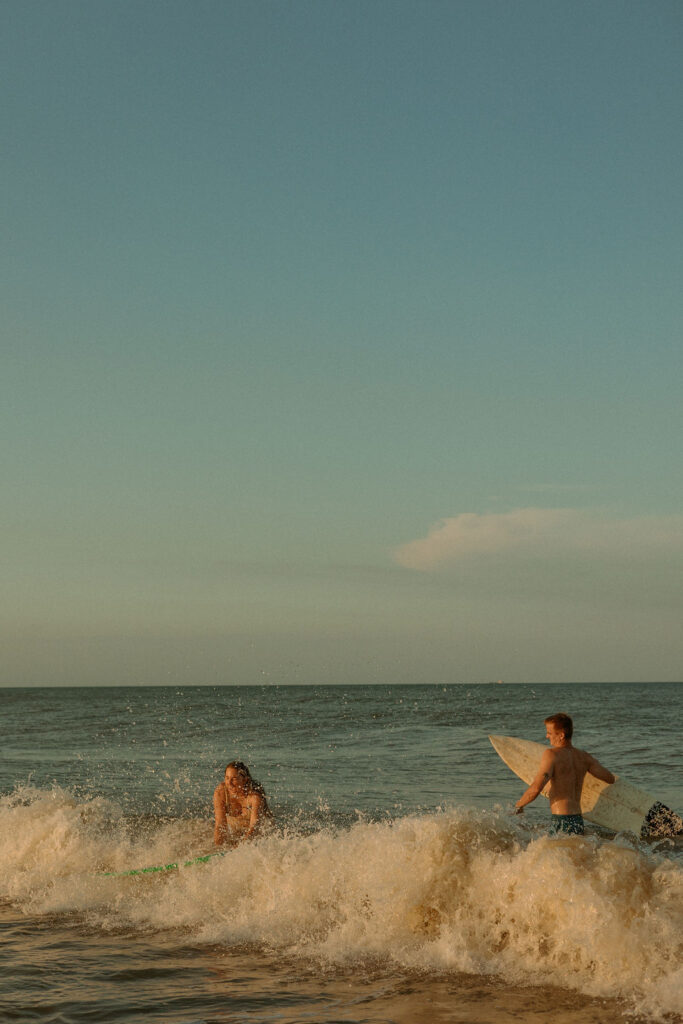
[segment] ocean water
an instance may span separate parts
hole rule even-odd
[[[547,836],[548,806],[540,797],[522,818],[510,815],[510,805],[525,789],[492,750],[489,732],[544,741],[543,717],[562,709],[574,715],[576,744],[593,752],[605,765],[674,809],[683,811],[683,775],[679,734],[682,687],[678,684],[634,684],[324,687],[219,687],[12,689],[0,691],[3,746],[0,777],[0,1021],[165,1023],[170,1024],[364,1022],[501,1024],[512,1021],[570,1024],[683,1020],[683,845],[680,839],[649,840],[591,829],[585,838],[554,839]],[[211,793],[231,759],[245,760],[264,787],[277,821],[272,833],[204,863],[156,873],[119,877],[103,874],[183,861],[212,851]]]

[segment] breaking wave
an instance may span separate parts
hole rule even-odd
[[[609,842],[592,837],[551,838],[529,834],[514,818],[462,808],[379,823],[360,821],[350,827],[305,832],[280,830],[205,863],[144,876],[112,877],[102,874],[186,859],[211,852],[211,826],[204,820],[124,817],[110,800],[80,797],[59,788],[40,790],[25,786],[0,799],[0,898],[31,914],[76,914],[103,931],[183,931],[183,940],[234,947],[251,945],[334,964],[383,960],[407,969],[497,976],[513,984],[561,986],[592,996],[622,999],[632,1011],[655,1017],[683,1012],[683,870],[670,841],[648,849],[626,835]]]

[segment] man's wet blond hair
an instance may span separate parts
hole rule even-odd
[[[543,721],[546,725],[550,724],[554,725],[556,729],[562,731],[565,739],[571,740],[573,733],[573,722],[571,717],[565,713],[558,713],[548,717]]]

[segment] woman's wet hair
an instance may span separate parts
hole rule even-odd
[[[225,773],[230,769],[234,769],[242,779],[246,785],[248,792],[253,792],[265,798],[265,792],[263,786],[258,782],[252,778],[250,770],[247,765],[243,762],[235,760],[227,764],[225,769]]]

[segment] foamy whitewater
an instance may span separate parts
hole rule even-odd
[[[51,706],[66,705],[61,728],[42,743],[47,753],[28,754],[27,732],[8,758],[15,772],[21,748],[34,766],[0,798],[0,902],[10,931],[22,917],[33,929],[55,928],[63,945],[65,923],[71,933],[115,940],[121,956],[130,938],[182,949],[248,951],[306,971],[384,970],[397,978],[470,977],[519,990],[549,987],[609,1003],[607,1020],[635,1014],[652,1021],[680,1019],[683,1009],[683,868],[681,840],[643,841],[593,830],[584,838],[550,838],[546,833],[547,803],[523,818],[510,816],[507,802],[524,789],[488,746],[487,731],[509,732],[538,739],[538,719],[560,707],[587,717],[586,706],[609,703],[610,690],[576,686],[571,693],[543,686],[525,694],[513,687],[374,689],[374,693],[277,691],[183,691],[180,700],[158,690],[94,693],[77,714],[89,722],[78,750],[73,722],[79,694],[50,691]],[[271,834],[203,863],[150,875],[117,877],[102,874],[182,861],[211,851],[210,796],[224,760],[246,752],[267,789],[278,820]],[[159,1020],[393,1020],[381,999],[361,1016],[278,1016],[276,1002],[232,1017],[211,1016],[201,1005]],[[649,693],[640,698],[641,728],[623,742],[631,757],[660,763],[668,754],[649,737],[648,715],[671,717]],[[208,725],[216,699],[242,703],[224,747]],[[599,722],[592,721],[590,750],[643,786],[648,772],[618,765],[615,736],[600,749]],[[189,717],[195,752],[186,759],[151,739],[182,734],[180,715]],[[10,968],[1,975],[9,1010],[26,1006],[26,987],[14,991]],[[267,715],[283,719],[278,739],[258,738],[257,717]],[[308,759],[300,746],[287,757],[287,734],[298,729],[310,735]],[[122,1004],[96,1020],[154,1019]],[[204,720],[207,724],[206,748],[216,767],[195,758]],[[14,690],[17,710],[33,702],[40,723],[36,695]],[[60,1020],[83,1020],[65,994]],[[14,971],[25,969],[28,951],[16,941]],[[673,805],[678,791],[669,788],[655,794]],[[100,739],[118,721],[110,749]],[[440,785],[443,799],[425,807]],[[626,686],[615,705],[629,699]]]

